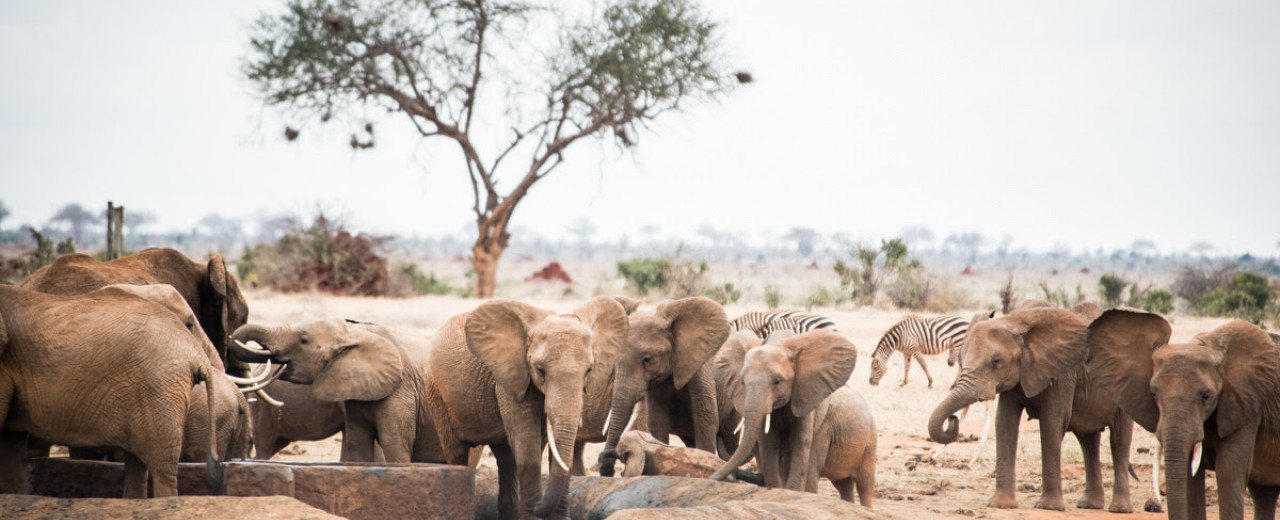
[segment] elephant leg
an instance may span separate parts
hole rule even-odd
[[[817,493],[818,482],[821,470],[824,467],[831,444],[830,436],[831,436],[830,428],[819,431],[815,434],[809,454],[809,460],[804,482],[804,491],[812,493]]]
[[[152,485],[152,496],[159,498],[164,497],[177,496],[177,485],[178,463],[181,453],[181,432],[178,428],[179,436],[166,448],[162,442],[157,442],[137,456],[144,463]]]
[[[123,498],[130,499],[138,499],[147,498],[147,491],[148,469],[144,462],[131,452],[125,450],[124,457],[124,466],[125,472],[123,490]]]
[[[1016,477],[1016,465],[1018,428],[1022,413],[1022,406],[1011,396],[1002,395],[997,398],[996,425],[996,490],[988,501],[988,507],[1005,508],[1017,508],[1017,503],[1015,491]]]
[[[1187,481],[1187,516],[1188,520],[1207,520],[1206,505],[1205,482],[1205,471],[1201,470],[1191,476]],[[1174,471],[1174,468],[1168,468],[1168,471]]]
[[[490,450],[493,454],[498,468],[499,483],[498,510],[500,518],[517,518],[519,514],[516,491],[516,461],[509,445],[490,445]]]
[[[405,463],[412,462],[413,449],[417,435],[414,410],[398,409],[393,408],[380,410],[376,414],[376,433],[375,437],[382,451],[386,463]]]
[[[340,458],[341,462],[374,462],[374,446],[376,434],[371,425],[359,420],[353,414],[348,416],[344,426]]]
[[[717,388],[710,369],[711,365],[706,363],[695,375],[686,386],[694,431],[694,443],[691,447],[716,454],[716,435],[719,428],[719,409],[717,399]]]
[[[1113,485],[1112,498],[1108,510],[1114,513],[1133,513],[1131,500],[1129,480],[1130,458],[1130,452],[1132,437],[1133,422],[1123,411],[1117,410],[1117,419],[1109,426],[1109,435],[1113,466]]]
[[[1275,516],[1275,508],[1278,496],[1280,496],[1280,487],[1249,484],[1248,488],[1252,497],[1254,505],[1254,514],[1253,518],[1256,520],[1274,520]]]
[[[660,442],[669,444],[670,426],[670,413],[668,404],[663,398],[656,398],[647,394],[645,400],[649,433]]]
[[[779,431],[774,430],[767,434],[763,434],[758,443],[756,456],[758,464],[765,482],[766,487],[773,488],[781,488],[784,484],[783,476],[781,470],[781,455],[782,444]]]
[[[864,452],[863,458],[858,468],[855,482],[858,493],[860,505],[869,508],[873,507],[874,491],[876,480],[876,468],[878,461],[873,437],[871,442]]]
[[[1075,435],[1081,447],[1084,461],[1086,484],[1084,494],[1076,503],[1076,507],[1082,509],[1101,509],[1105,504],[1105,497],[1102,485],[1100,454],[1101,431],[1087,434],[1076,433]]]
[[[26,464],[24,460],[27,448],[27,434],[17,432],[0,432],[0,493],[13,494],[30,494]]]
[[[1061,511],[1065,511],[1065,502],[1062,495],[1061,480],[1061,446],[1065,432],[1064,417],[1059,403],[1055,399],[1049,398],[1041,409],[1040,420],[1040,428],[1042,467],[1042,495],[1035,505],[1036,508]],[[1070,394],[1065,397],[1070,400]]]
[[[847,478],[832,481],[841,499],[846,502],[854,503],[854,494],[855,480],[852,476]]]
[[[932,384],[933,380],[927,366],[926,360],[922,353],[918,349],[913,356],[915,360],[919,365],[922,369],[926,376],[928,383],[928,387],[932,389]]]
[[[1219,509],[1219,518],[1225,520],[1243,519],[1245,488],[1254,450],[1257,426],[1251,425],[1241,429],[1218,445],[1214,455],[1214,464],[1218,489]],[[1206,473],[1203,468],[1200,473]]]
[[[585,464],[583,458],[583,449],[586,443],[582,441],[577,441],[574,445],[574,455],[570,474],[573,476],[585,476]]]
[[[788,443],[788,459],[790,463],[787,472],[785,485],[788,490],[803,491],[807,486],[807,472],[816,475],[821,466],[821,460],[815,468],[814,462],[811,458],[812,445],[814,441],[814,413],[810,413],[797,419],[789,430]],[[816,493],[816,482],[813,489]],[[825,455],[821,458],[825,460]]]

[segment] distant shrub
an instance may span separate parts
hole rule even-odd
[[[332,221],[320,213],[307,228],[296,228],[273,243],[256,245],[252,250],[244,275],[247,279],[255,276],[263,285],[282,292],[318,291],[338,295],[380,296],[392,294],[386,259],[377,252],[391,239],[362,234],[352,235],[342,224]]]
[[[418,268],[416,264],[409,263],[399,265],[398,276],[408,288],[408,292],[415,295],[448,295],[455,293],[455,288],[436,277],[435,273],[424,274]]]
[[[914,268],[900,269],[897,277],[887,288],[886,294],[896,306],[913,310],[922,310],[928,305],[935,292],[934,282],[928,274],[917,264]]]
[[[713,286],[705,290],[704,294],[706,297],[715,301],[721,305],[725,305],[739,301],[742,295],[741,290],[735,287],[733,283],[726,282],[724,284]]]
[[[1194,307],[1199,308],[1201,298],[1208,293],[1228,283],[1234,274],[1238,271],[1238,267],[1233,263],[1227,262],[1215,267],[1209,264],[1183,267],[1177,276],[1171,290],[1175,295],[1186,300]]]
[[[1006,283],[999,293],[1001,300],[1001,314],[1007,314],[1013,307],[1015,298],[1014,289],[1014,275],[1012,269],[1009,269],[1007,276]]]
[[[1125,288],[1129,285],[1128,281],[1115,274],[1109,273],[1105,273],[1099,279],[1099,292],[1105,308],[1113,308],[1119,306],[1122,301]]]
[[[1146,291],[1139,306],[1146,311],[1162,314],[1167,314],[1173,310],[1174,295],[1169,291],[1165,289],[1155,289]]]
[[[1205,294],[1200,299],[1196,309],[1209,316],[1234,317],[1260,324],[1263,319],[1265,310],[1273,298],[1273,290],[1265,277],[1250,272],[1242,272],[1234,275],[1228,283]]]
[[[840,280],[842,290],[851,292],[852,299],[864,305],[869,304],[873,302],[886,276],[895,273],[904,268],[920,267],[918,261],[908,260],[908,246],[900,237],[889,240],[882,240],[879,249],[861,243],[849,252],[854,264],[848,264],[838,258],[833,268]]]
[[[1085,300],[1086,298],[1081,285],[1077,284],[1075,288],[1074,294],[1069,293],[1066,288],[1060,287],[1054,288],[1050,288],[1047,282],[1042,281],[1038,286],[1041,292],[1043,299],[1057,306],[1064,308],[1069,308]]]
[[[766,285],[764,289],[764,297],[767,308],[771,310],[776,309],[780,306],[782,297],[778,288],[771,285]]]
[[[826,287],[819,287],[810,294],[805,303],[806,309],[810,309],[814,306],[820,306],[827,307],[844,303],[848,300],[847,296],[842,292],[830,290]]]
[[[617,266],[618,274],[640,295],[646,295],[653,289],[666,290],[669,284],[667,274],[670,270],[670,260],[663,258],[646,258],[642,257],[624,261],[618,261]]]
[[[54,240],[45,236],[34,228],[27,228],[36,244],[34,248],[18,256],[10,258],[0,257],[0,283],[9,284],[19,284],[41,267],[50,264],[59,256],[75,253],[75,242],[71,237],[55,244]]]

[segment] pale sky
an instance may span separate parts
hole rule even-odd
[[[1165,253],[1207,239],[1220,253],[1276,255],[1280,227],[1280,4],[1274,1],[1016,2],[934,0],[880,2],[715,0],[702,3],[722,25],[726,52],[756,80],[723,100],[661,120],[632,153],[585,143],[567,153],[568,162],[533,189],[513,218],[514,226],[560,237],[575,218],[591,218],[604,237],[616,237],[654,223],[665,233],[692,237],[700,225],[736,230],[753,237],[801,226],[866,238],[897,234],[906,225],[928,226],[940,237],[971,229],[1034,249],[1126,247],[1136,238],[1150,239]],[[246,25],[270,2],[27,2],[0,2],[0,197],[15,214],[2,225],[45,222],[63,203],[76,201],[96,210],[108,200],[158,214],[156,229],[190,228],[206,213],[246,218],[257,210],[307,212],[318,203],[348,215],[358,229],[409,235],[457,234],[472,222],[470,186],[455,147],[444,141],[422,141],[394,119],[381,122],[376,149],[353,154],[342,129],[308,132],[294,144],[284,141],[281,122],[256,99],[238,67],[247,47]]]

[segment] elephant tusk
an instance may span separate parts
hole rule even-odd
[[[770,433],[771,419],[771,412],[765,416],[764,428],[764,432],[766,435]]]
[[[252,354],[261,355],[265,355],[270,356],[270,350],[260,347],[254,347],[247,344],[239,340],[232,340],[236,345]]]
[[[272,372],[268,378],[258,383],[248,387],[239,388],[242,393],[249,393],[261,390],[279,378],[287,367],[287,365],[279,365],[274,372]]]
[[[733,434],[737,435],[741,435],[740,434],[743,428],[745,420],[745,418],[739,420],[739,422],[733,432]]]
[[[603,427],[602,434],[607,436],[608,434],[609,424],[611,423],[612,411],[612,406],[611,406],[606,416]]]
[[[1159,476],[1160,459],[1163,455],[1164,451],[1162,442],[1158,442],[1158,449],[1153,453],[1152,474],[1153,498],[1158,504],[1160,501]]]
[[[566,471],[570,471],[570,469],[561,457],[557,448],[552,425],[548,420],[547,427],[547,431],[550,449],[550,451],[555,461]]]
[[[1193,447],[1192,451],[1191,466],[1191,475],[1193,476],[1199,473],[1202,460],[1202,442],[1197,442]]]
[[[632,426],[633,426],[637,416],[634,405],[630,413],[628,421],[623,431],[627,431],[631,430]]]
[[[264,389],[260,389],[255,391],[256,395],[260,397],[266,402],[271,405],[278,408],[284,406],[284,403],[278,400],[273,398],[266,393]]]
[[[260,382],[267,377],[271,366],[271,361],[268,357],[266,364],[257,366],[248,378],[243,378],[229,375],[225,376],[234,383],[241,385],[247,385],[251,386]]]

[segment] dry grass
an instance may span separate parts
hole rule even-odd
[[[870,354],[881,334],[908,312],[874,306],[855,308],[848,306],[814,309],[829,315],[860,350],[860,360],[848,385],[862,393],[872,407],[879,433],[879,458],[876,509],[894,517],[918,518],[925,514],[934,518],[1156,518],[1164,516],[1144,513],[1121,517],[1102,511],[1076,510],[1074,504],[1084,487],[1081,449],[1070,434],[1064,444],[1064,488],[1069,509],[1064,514],[1030,509],[1038,497],[1040,464],[1037,422],[1024,422],[1018,450],[1019,510],[997,510],[984,507],[994,487],[994,441],[989,442],[972,468],[964,465],[974,453],[976,442],[959,443],[949,448],[936,462],[917,462],[938,446],[928,440],[925,426],[929,413],[945,394],[956,373],[941,357],[929,360],[935,384],[927,389],[923,373],[914,367],[909,386],[901,388],[902,357],[891,358],[889,374],[878,388],[869,386]],[[390,327],[430,334],[450,316],[474,308],[480,301],[448,297],[424,297],[405,299],[358,298],[250,292],[251,322],[264,324],[293,323],[329,316],[370,320]],[[563,296],[563,284],[515,282],[545,263],[537,261],[507,263],[499,287],[499,297],[517,298],[557,311],[568,311],[594,294],[621,294],[622,284],[613,274],[611,262],[564,262],[566,269],[579,284],[573,296]],[[731,317],[762,306],[764,282],[781,285],[786,303],[802,301],[812,285],[832,276],[829,269],[820,272],[799,266],[712,265],[712,282],[732,281],[744,288],[744,302],[725,307]],[[966,317],[990,305],[999,306],[999,293],[1006,281],[1005,271],[953,277],[948,282],[971,295],[973,307],[953,312]],[[1154,436],[1135,427],[1133,465],[1142,480],[1131,483],[1133,505],[1140,509],[1150,495],[1150,457],[1137,451],[1154,449]],[[1090,293],[1096,285],[1096,275],[1015,272],[1015,286],[1027,297],[1037,281],[1049,278],[1051,285],[1084,284]],[[299,444],[295,452],[276,456],[284,460],[337,460],[340,441],[330,440]],[[1179,317],[1174,319],[1174,340],[1185,340],[1227,321],[1223,319]],[[460,276],[467,268],[465,263],[438,262],[423,270],[445,277]],[[962,434],[978,435],[982,426],[982,411],[979,405],[962,425]],[[1110,457],[1107,442],[1103,440],[1105,486],[1110,496]],[[589,445],[585,451],[588,467],[592,469],[601,445]],[[834,487],[823,481],[819,493],[836,496]],[[1132,278],[1164,282],[1163,274]],[[1216,496],[1210,492],[1211,515],[1216,515]],[[486,453],[482,466],[494,467],[493,458]]]

